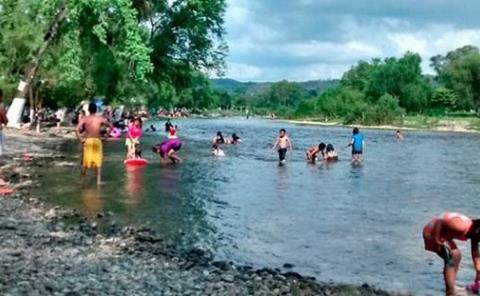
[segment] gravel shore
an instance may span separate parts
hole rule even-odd
[[[62,156],[54,153],[62,144],[63,139],[15,135],[10,131],[7,136],[12,154],[2,158],[0,162],[0,175],[18,190],[14,195],[0,198],[0,268],[2,275],[0,279],[0,295],[7,295],[401,295],[378,290],[365,284],[361,286],[338,285],[331,283],[322,283],[313,278],[304,277],[292,271],[288,272],[267,268],[255,270],[248,266],[239,266],[229,262],[215,262],[210,251],[199,248],[180,253],[148,229],[121,226],[117,225],[112,213],[98,213],[98,222],[88,220],[73,209],[65,209],[45,204],[40,200],[30,197],[29,188],[39,185],[33,169],[39,166],[60,165],[63,161]],[[27,152],[34,155],[33,161],[22,161],[17,154]]]

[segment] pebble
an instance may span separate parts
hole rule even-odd
[[[110,212],[97,214],[97,218],[103,218],[102,224],[107,226],[105,232],[96,222],[88,221],[77,212],[57,207],[48,209],[38,201],[22,195],[18,198],[0,199],[0,269],[2,273],[0,280],[0,295],[214,295],[291,295],[296,293],[300,295],[362,295],[377,296],[400,295],[377,290],[369,285],[346,287],[319,283],[291,271],[282,275],[278,269],[265,268],[255,271],[249,266],[239,266],[229,261],[219,261],[213,262],[214,252],[205,245],[198,245],[187,253],[181,253],[169,242],[163,240],[147,229],[117,226]],[[53,159],[60,159],[55,153],[50,158],[35,154],[34,165],[50,166]],[[63,219],[69,217],[79,217],[82,222],[72,227],[65,227]],[[11,172],[5,176],[11,183],[20,178],[19,173],[13,171],[16,167],[10,167]],[[35,172],[31,172],[26,167],[22,175],[30,174],[30,178],[36,178]],[[285,263],[282,268],[289,269],[293,268],[293,264]],[[17,151],[25,151],[17,147]]]

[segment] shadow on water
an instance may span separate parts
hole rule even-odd
[[[123,166],[124,150],[123,141],[105,143],[104,186],[97,190],[92,176],[83,184],[79,180],[79,168],[53,167],[42,173],[44,186],[33,192],[53,203],[79,208],[92,218],[99,211],[112,211],[119,220],[129,223],[148,225],[181,248],[188,248],[196,244],[206,244],[216,251],[217,258],[258,266],[280,267],[286,262],[294,264],[296,271],[317,276],[325,281],[332,280],[349,283],[370,283],[386,289],[414,292],[418,294],[440,294],[442,287],[440,260],[422,250],[421,228],[430,218],[447,210],[478,216],[479,200],[480,159],[476,158],[479,136],[421,132],[407,133],[405,141],[395,142],[393,131],[364,131],[368,148],[363,166],[351,166],[349,149],[339,148],[340,160],[334,163],[310,165],[305,163],[303,149],[321,142],[331,142],[337,147],[344,147],[351,137],[351,129],[297,126],[279,122],[229,119],[225,120],[182,120],[177,122],[184,145],[179,154],[186,162],[177,166],[160,166],[158,157],[148,152],[150,147],[165,139],[163,133],[146,133],[141,143],[150,164],[138,170],[131,170]],[[242,145],[222,147],[227,157],[215,159],[211,155],[211,138],[219,129],[227,136],[236,131],[243,139]],[[279,168],[277,153],[271,148],[280,127],[286,128],[296,148],[288,157],[287,164]],[[466,282],[471,276],[471,262],[460,270],[459,281]],[[70,143],[66,148],[72,156],[71,161],[78,163],[78,144]],[[439,149],[439,147],[455,147],[455,149]]]

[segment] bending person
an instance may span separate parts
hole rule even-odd
[[[154,146],[153,149],[154,152],[160,154],[162,163],[182,163],[183,161],[180,157],[176,155],[176,151],[177,152],[181,149],[182,145],[182,144],[181,140],[177,139],[169,139],[167,140]]]
[[[474,220],[462,214],[456,213],[445,213],[441,218],[434,218],[423,228],[423,236],[426,250],[435,253],[444,260],[444,265],[443,274],[445,283],[446,295],[452,296],[457,294],[455,283],[461,259],[461,253],[454,241],[455,240],[465,241],[471,239],[471,253],[476,274],[474,282],[470,287],[477,287],[480,282],[480,256],[478,247],[478,243],[480,238],[480,220]]]
[[[326,146],[325,143],[322,142],[317,146],[310,147],[310,148],[306,150],[306,158],[307,162],[314,164],[317,159],[317,154],[320,153],[321,155],[321,160],[324,160],[325,158],[325,150]]]

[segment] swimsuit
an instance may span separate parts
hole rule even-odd
[[[461,226],[462,230],[460,234],[454,233],[445,233],[445,231],[442,231],[440,239],[441,242],[446,242],[448,243],[454,239],[465,241],[468,239],[467,235],[473,223],[471,219],[464,215],[456,213],[446,213],[442,216],[443,220],[448,220],[456,218],[460,218],[462,224]],[[435,240],[434,233],[434,227],[435,223],[440,219],[438,218],[434,218],[423,228],[423,236],[426,250],[431,251],[437,253],[437,244]]]
[[[137,140],[141,137],[142,133],[142,129],[129,124],[125,145],[131,147],[129,146],[134,146],[135,144],[139,144],[139,140]]]
[[[103,158],[103,152],[102,143],[100,139],[96,138],[87,138],[83,145],[83,159],[82,166],[85,168],[99,168],[102,166]]]

